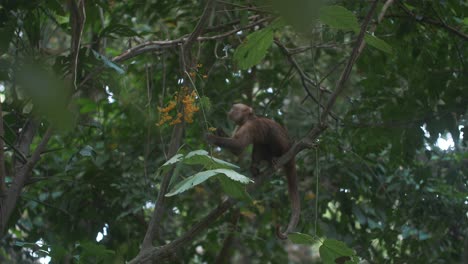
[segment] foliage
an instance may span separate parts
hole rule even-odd
[[[239,1],[215,1],[204,26],[190,47],[186,45],[209,1],[84,1],[86,16],[80,37],[76,27],[80,21],[79,1],[1,1],[0,6],[0,92],[2,127],[0,134],[3,145],[0,155],[0,173],[8,191],[20,190],[0,242],[0,263],[38,263],[39,259],[49,257],[52,263],[125,263],[138,255],[161,190],[167,184],[162,213],[153,243],[156,248],[184,236],[215,210],[228,195],[238,202],[170,255],[168,263],[219,263],[220,252],[232,263],[355,263],[466,263],[468,226],[467,125],[468,6],[465,1],[393,1],[380,23],[375,23],[386,1],[380,1],[365,38],[366,44],[327,120],[328,127],[317,140],[317,148],[304,150],[296,156],[302,205],[301,219],[296,233],[290,234],[287,242],[276,239],[274,232],[277,224],[287,222],[290,211],[285,178],[280,170],[247,194],[249,150],[238,158],[219,148],[210,149],[202,139],[216,127],[231,131],[235,129],[224,114],[233,102],[243,102],[252,106],[257,114],[271,118],[285,126],[294,141],[299,141],[316,125],[341,76],[371,3],[367,1]],[[6,199],[13,197],[7,193],[0,196],[1,220],[5,218]],[[19,174],[32,165],[24,183],[18,185]],[[52,136],[42,150],[41,143],[50,131]],[[36,149],[41,160],[32,164]],[[78,37],[80,44],[75,51],[72,44]],[[443,149],[444,138],[453,144]]]

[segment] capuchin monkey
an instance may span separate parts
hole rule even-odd
[[[228,137],[221,129],[216,130],[216,135],[210,134],[206,135],[207,142],[218,146],[226,148],[236,155],[239,155],[248,145],[253,144],[252,157],[250,171],[254,177],[259,176],[259,166],[261,161],[266,161],[270,166],[274,166],[275,160],[280,157],[288,151],[292,144],[288,136],[286,129],[276,122],[270,119],[263,117],[257,117],[251,107],[240,103],[234,104],[228,114],[228,118],[234,122],[237,126],[232,137]],[[288,190],[291,203],[291,209],[292,211],[289,223],[285,231],[283,233],[278,226],[276,232],[279,239],[287,239],[287,235],[295,228],[299,220],[300,214],[300,199],[298,191],[295,158],[291,158],[284,166],[285,171],[288,183]]]

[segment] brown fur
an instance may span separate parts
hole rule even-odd
[[[229,119],[235,122],[237,126],[232,137],[224,137],[219,135],[227,135],[223,132],[217,131],[216,135],[207,135],[206,138],[209,143],[229,149],[234,154],[239,155],[248,145],[253,144],[252,158],[251,163],[251,173],[255,178],[259,173],[259,166],[262,161],[266,161],[269,165],[273,165],[275,159],[280,157],[290,149],[291,145],[286,129],[274,121],[264,117],[257,117],[254,113],[251,107],[243,104],[234,104],[228,114]],[[282,239],[286,239],[288,234],[295,228],[299,220],[300,214],[300,200],[298,191],[295,159],[293,158],[283,167],[288,181],[288,189],[291,202],[291,206],[292,214],[287,228],[283,233],[277,228],[277,236]]]

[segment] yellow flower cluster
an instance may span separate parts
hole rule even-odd
[[[178,124],[182,122],[182,116],[185,122],[189,123],[193,123],[193,117],[194,113],[198,112],[200,108],[195,105],[196,94],[195,90],[188,94],[188,87],[184,87],[183,92],[184,96],[178,97],[177,92],[174,96],[174,99],[170,101],[166,107],[162,108],[158,107],[158,111],[161,113],[160,120],[156,125],[159,126],[169,122],[169,125],[173,125]],[[183,102],[183,114],[177,111],[176,106],[178,102]],[[173,110],[177,112],[174,117],[169,113]],[[178,99],[182,97],[182,100]]]
[[[185,95],[185,96],[182,100],[182,101],[184,105],[184,120],[188,123],[192,123],[193,121],[193,117],[194,113],[198,112],[200,108],[195,105],[196,92],[194,90],[189,94]]]

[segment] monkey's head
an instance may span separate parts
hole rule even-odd
[[[234,104],[231,109],[228,113],[228,117],[238,125],[241,125],[247,121],[249,117],[253,116],[254,114],[253,109],[250,107],[244,104],[238,103],[239,104]]]

